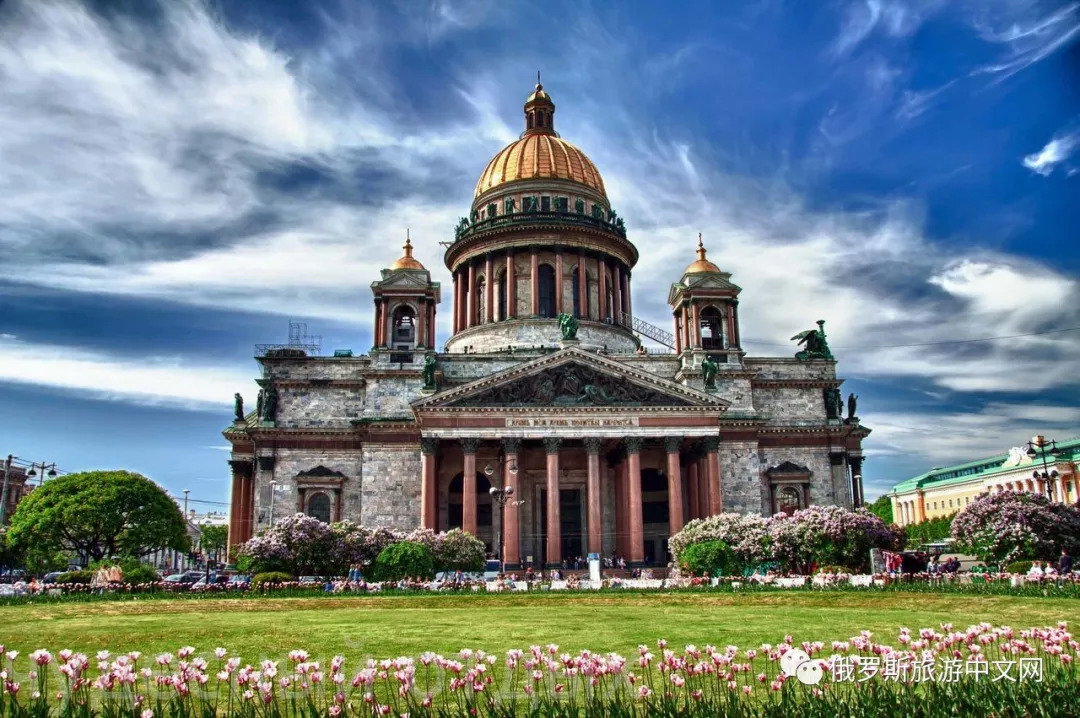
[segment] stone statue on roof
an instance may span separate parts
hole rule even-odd
[[[816,359],[835,360],[828,345],[824,329],[825,320],[817,320],[818,328],[804,331],[790,338],[799,344],[804,345],[804,349],[796,353],[795,358],[799,360],[809,360]]]
[[[563,340],[576,340],[579,326],[577,321],[570,313],[563,313],[558,316],[559,324]]]
[[[430,353],[425,356],[422,372],[424,384],[424,389],[431,390],[436,389],[436,377],[437,361],[434,354]]]
[[[716,377],[719,367],[718,363],[710,357],[706,355],[701,364],[701,369],[703,377],[705,390],[716,390]]]
[[[235,421],[240,422],[244,420],[243,396],[238,392],[234,394],[234,407]]]

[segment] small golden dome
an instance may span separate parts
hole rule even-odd
[[[391,270],[424,270],[425,268],[422,264],[412,256],[412,250],[411,239],[407,237],[406,243],[403,247],[404,251],[404,255],[393,263],[390,267]]]
[[[720,273],[721,270],[713,263],[706,259],[706,250],[703,245],[701,232],[698,239],[699,239],[697,252],[698,258],[686,268],[684,274],[711,273]]]
[[[526,104],[528,104],[540,100],[551,103],[550,97],[544,90],[542,85],[538,82],[533,91],[526,99]]]

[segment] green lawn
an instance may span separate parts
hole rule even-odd
[[[324,658],[339,653],[353,659],[370,656],[418,655],[427,649],[448,654],[466,647],[496,651],[533,644],[557,643],[564,650],[617,651],[629,655],[640,642],[652,645],[662,636],[676,646],[695,644],[754,646],[763,642],[777,643],[788,632],[798,640],[844,639],[866,628],[882,639],[892,641],[900,625],[914,629],[950,622],[961,628],[983,621],[1022,627],[1050,625],[1073,617],[1080,606],[1078,600],[997,596],[773,592],[741,595],[671,594],[590,595],[482,595],[413,597],[171,600],[52,604],[0,607],[0,645],[26,653],[36,648],[157,652],[193,645],[206,656],[218,645],[249,660],[283,656],[292,648],[304,648]]]

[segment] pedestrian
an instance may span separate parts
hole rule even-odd
[[[1064,576],[1072,572],[1072,559],[1067,549],[1062,549],[1058,564],[1058,574]]]

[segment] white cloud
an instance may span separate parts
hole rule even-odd
[[[1048,176],[1052,174],[1057,165],[1067,160],[1080,143],[1080,131],[1069,134],[1060,134],[1051,139],[1039,152],[1025,156],[1022,161],[1023,165],[1040,176]]]
[[[1007,4],[1003,7],[995,3],[977,3],[974,22],[975,28],[983,40],[1003,46],[1006,54],[998,61],[979,68],[971,74],[995,74],[999,80],[1007,78],[1045,59],[1074,41],[1080,33],[1080,3],[1073,3],[1044,16],[1044,4],[1036,2],[1016,2]]]
[[[88,350],[73,346],[34,344],[18,341],[2,341],[0,345],[0,381],[42,386],[74,392],[98,399],[187,409],[220,411],[222,406],[231,404],[236,391],[252,394],[248,399],[254,400],[251,378],[253,371],[238,367],[205,364],[179,356],[152,356],[135,358]]]

